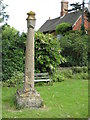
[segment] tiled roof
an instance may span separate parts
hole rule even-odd
[[[73,26],[74,24],[77,20],[82,14],[82,12],[80,11],[76,11],[78,12],[73,12],[69,13],[64,16],[55,18],[56,19],[51,19],[46,21],[40,28],[39,31],[44,32],[50,32],[55,31],[57,25],[63,23],[64,22],[71,23]]]

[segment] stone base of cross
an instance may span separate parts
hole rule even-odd
[[[39,108],[43,106],[43,102],[42,98],[41,98],[39,93],[34,89],[35,90],[32,90],[27,92],[23,90],[17,90],[16,96],[16,100],[17,106],[19,106],[21,108],[25,107],[26,108]]]

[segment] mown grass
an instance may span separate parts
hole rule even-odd
[[[3,118],[87,118],[88,116],[88,80],[66,80],[68,81],[58,82],[54,83],[53,86],[36,86],[36,88],[40,94],[44,101],[44,107],[40,109],[36,110],[26,109],[17,110],[14,103],[14,96],[17,88],[13,87],[12,88],[4,87],[2,89],[2,114]]]

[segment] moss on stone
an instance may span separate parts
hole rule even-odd
[[[26,14],[28,15],[35,15],[35,12],[31,11]]]

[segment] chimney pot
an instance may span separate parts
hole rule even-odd
[[[61,16],[62,16],[68,13],[69,12],[65,10],[68,10],[68,1],[66,0],[62,0],[61,3]]]
[[[51,18],[50,16],[48,20],[51,20]]]

